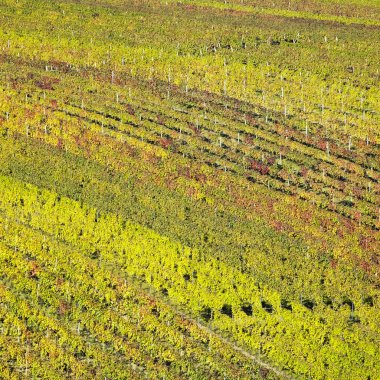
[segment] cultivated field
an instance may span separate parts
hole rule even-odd
[[[380,380],[380,2],[376,0],[285,0],[181,0],[0,0],[0,379],[262,379]]]

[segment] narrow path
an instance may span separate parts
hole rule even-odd
[[[173,309],[173,312],[182,318],[196,325],[200,329],[218,338],[222,342],[234,350],[238,352],[259,365],[264,368],[272,372],[277,375],[280,379],[295,380],[299,380],[299,377],[295,377],[289,373],[282,370],[266,362],[257,355],[250,352],[228,339],[219,334],[193,317],[186,313],[178,309],[178,305],[177,305],[171,301],[173,300],[168,297],[164,297],[147,283],[143,282],[138,282],[128,277],[127,281],[131,281],[135,286],[139,286],[143,288],[143,290],[150,294],[154,298],[158,298]]]

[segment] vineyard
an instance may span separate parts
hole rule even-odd
[[[136,379],[379,380],[380,374],[380,3],[375,0],[272,0],[0,0],[0,379]]]

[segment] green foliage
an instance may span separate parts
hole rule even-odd
[[[103,0],[98,4],[88,1],[7,0],[0,5],[0,370],[3,378],[33,378],[266,379],[279,378],[362,379],[379,377],[379,304],[380,198],[378,50],[379,6],[366,0],[325,2],[321,0],[289,1],[146,1]]]

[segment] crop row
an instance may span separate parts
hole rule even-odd
[[[266,133],[260,118],[251,118],[249,124],[224,119],[223,124],[215,122],[216,116],[209,114],[207,118],[193,120],[192,116],[182,112],[170,112],[166,114],[164,109],[158,110],[150,104],[139,104],[139,99],[128,99],[128,103],[120,100],[99,110],[93,106],[71,106],[66,104],[59,110],[71,118],[85,121],[95,134],[108,129],[112,129],[114,138],[122,139],[125,135],[168,148],[213,166],[217,166],[247,176],[251,180],[280,191],[305,197],[322,206],[351,218],[355,218],[359,209],[361,216],[361,222],[376,227],[379,217],[378,196],[378,175],[375,168],[366,169],[326,152],[321,153],[298,142],[293,138],[276,133]],[[63,122],[62,117],[56,115],[54,107],[48,106],[52,111],[49,119],[44,120],[37,128],[46,132],[46,126],[57,124],[54,119]],[[87,101],[91,103],[100,101],[106,105],[104,96],[95,95]],[[33,135],[33,126],[27,118],[27,133]],[[15,115],[6,116],[11,118],[13,127],[17,126],[14,120]],[[71,133],[75,135],[76,131],[73,124]],[[54,132],[60,140],[59,131]],[[33,102],[30,94],[28,101]]]
[[[351,301],[344,301],[340,310],[320,309],[309,300],[303,300],[301,305],[282,299],[270,289],[252,283],[245,275],[195,250],[190,250],[137,225],[126,222],[110,214],[103,216],[94,209],[89,209],[67,199],[61,199],[54,194],[40,191],[30,186],[26,187],[4,179],[3,198],[2,207],[10,221],[17,217],[20,223],[28,223],[33,229],[29,234],[31,240],[36,234],[36,229],[78,246],[78,257],[62,253],[73,271],[70,275],[74,284],[65,289],[72,289],[79,280],[81,262],[79,257],[85,257],[85,251],[104,268],[122,268],[128,275],[142,278],[173,301],[188,308],[194,313],[198,313],[216,329],[228,332],[241,344],[247,345],[252,351],[260,350],[272,359],[300,373],[310,373],[316,378],[323,378],[322,361],[328,363],[331,373],[342,376],[345,366],[342,362],[347,361],[347,368],[353,369],[352,360],[360,360],[366,363],[353,378],[358,378],[368,371],[376,371],[374,361],[376,347],[375,320],[367,301],[361,306],[357,303],[354,310]],[[309,364],[293,361],[290,357],[297,357],[296,348],[289,355],[281,356],[279,350],[289,340],[298,341]],[[345,342],[340,343],[349,354],[342,357],[329,346],[324,347],[325,342],[336,341],[341,334],[348,334]],[[108,288],[93,296],[112,309],[112,300]],[[366,340],[366,353],[362,352],[352,342]],[[351,319],[351,328],[347,331],[345,318]],[[84,295],[89,292],[89,284],[85,283]],[[55,256],[47,253],[54,266]],[[73,295],[80,297],[81,292],[77,288]],[[302,327],[304,323],[308,324],[309,334]],[[32,249],[30,239],[24,249]],[[15,236],[28,236],[25,230]],[[115,314],[107,320],[118,321]],[[90,293],[83,302],[90,302]],[[42,269],[42,263],[36,263],[37,267]],[[29,211],[33,204],[33,214]],[[308,308],[315,309],[312,313]],[[366,328],[361,321],[365,321]],[[14,239],[9,244],[14,244]]]
[[[54,370],[62,368],[66,376],[86,376],[86,371],[95,371],[94,375],[119,376],[128,373],[135,378],[143,376],[176,378],[183,376],[217,378],[221,372],[226,376],[244,376],[248,368],[242,367],[243,372],[239,374],[241,362],[227,364],[223,354],[230,355],[228,347],[224,350],[220,350],[218,339],[206,332],[200,331],[194,324],[177,315],[166,305],[139,290],[117,274],[111,263],[94,260],[95,254],[90,251],[87,255],[82,247],[73,246],[39,228],[29,226],[22,222],[15,222],[6,214],[2,215],[2,259],[8,263],[2,273],[3,278],[4,306],[9,314],[2,326],[5,337],[17,335],[14,341],[27,339],[32,344],[40,339],[47,344],[52,340],[63,357],[50,357],[42,344],[29,352],[41,358],[42,366],[37,360],[30,369],[25,362],[20,368],[34,376],[47,376],[47,367],[57,364]],[[12,326],[12,314],[24,321]],[[17,354],[9,359],[9,369],[13,360],[20,361],[21,357]],[[190,356],[192,364],[200,363],[196,366],[188,366]],[[32,308],[39,310],[31,314]],[[252,366],[246,361],[246,366]]]

